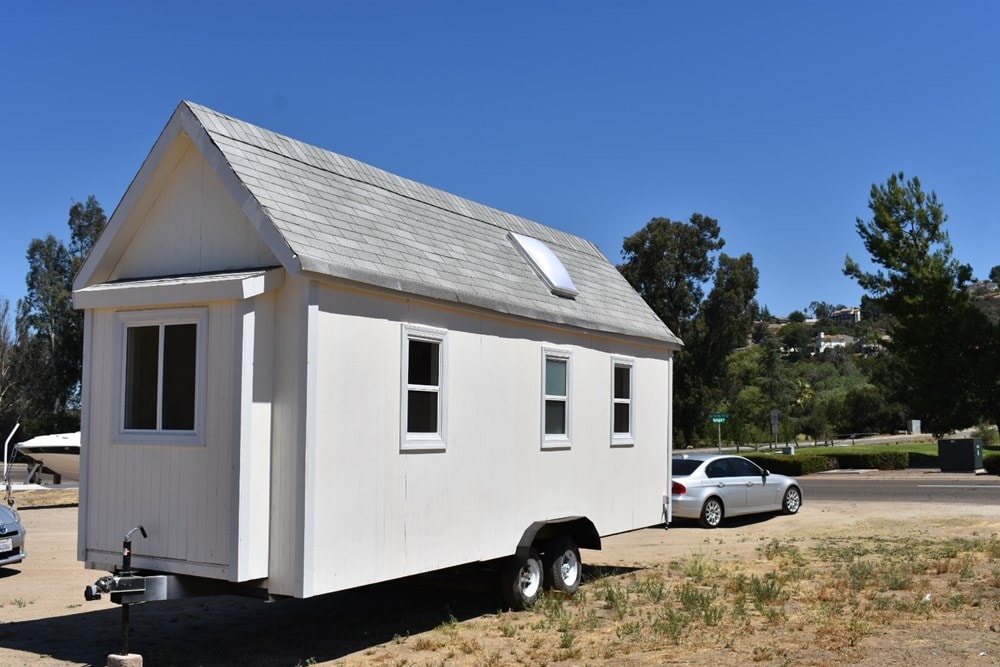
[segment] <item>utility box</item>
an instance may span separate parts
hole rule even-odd
[[[964,439],[938,439],[938,453],[940,469],[944,471],[975,471],[983,467],[983,444],[981,438],[968,438]]]
[[[912,434],[921,434],[921,420],[908,420],[907,423],[907,433]]]

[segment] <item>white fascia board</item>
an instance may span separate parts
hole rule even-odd
[[[283,286],[285,271],[280,268],[218,274],[149,279],[100,284],[74,291],[74,306],[78,309],[135,307],[156,307],[184,303],[202,303],[216,301],[246,300]]]

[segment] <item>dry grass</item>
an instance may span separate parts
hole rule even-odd
[[[996,536],[956,539],[869,536],[822,538],[805,544],[792,539],[763,542],[754,557],[743,561],[722,561],[697,553],[679,561],[627,573],[589,568],[586,581],[574,598],[549,593],[529,612],[501,612],[462,623],[452,620],[426,633],[377,646],[335,664],[418,665],[590,665],[731,664],[871,665],[951,663],[979,659],[976,664],[990,664],[1000,653],[1000,542]]]

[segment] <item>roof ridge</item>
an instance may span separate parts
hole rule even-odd
[[[580,250],[585,249],[603,255],[594,243],[582,237],[448,192],[393,173],[349,156],[293,138],[243,120],[238,119],[205,106],[185,100],[208,133],[216,132],[235,142],[256,148],[291,161],[332,174],[353,182],[362,184],[453,214],[508,232],[527,232],[534,237],[540,229],[549,232],[543,240],[561,246]],[[293,144],[316,150],[332,158],[328,161],[310,160],[310,151],[283,152],[262,142],[255,142],[246,137],[235,136],[219,127],[210,127],[205,124],[198,112],[210,114],[237,125],[254,129],[258,133],[263,133]],[[477,208],[519,224],[506,226],[490,220],[484,216],[472,214],[472,208]],[[356,169],[357,175],[351,175],[333,167],[346,161]],[[391,187],[393,180],[401,181],[412,190]],[[413,191],[437,195],[437,197],[419,196]],[[437,199],[453,204],[461,203],[465,206],[446,205]]]

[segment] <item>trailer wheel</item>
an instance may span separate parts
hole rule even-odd
[[[546,549],[543,560],[546,580],[547,585],[556,590],[572,595],[578,588],[582,578],[582,564],[577,546],[574,540],[568,537],[561,537],[554,540]]]
[[[522,610],[530,608],[538,599],[541,591],[543,579],[543,566],[540,554],[532,547],[525,556],[514,555],[508,561],[501,574],[501,591],[504,602],[513,610]]]

